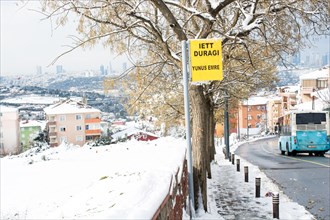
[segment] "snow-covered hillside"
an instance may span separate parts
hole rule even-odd
[[[143,142],[131,141],[119,144],[92,148],[87,145],[83,147],[72,146],[63,144],[56,148],[50,148],[35,154],[24,153],[17,156],[10,156],[0,159],[1,163],[1,219],[123,219],[151,219],[168,192],[171,178],[182,164],[185,153],[185,143],[183,139],[165,138],[149,142]]]

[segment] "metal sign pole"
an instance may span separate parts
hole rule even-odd
[[[187,43],[186,41],[182,41],[182,69],[183,73],[184,93],[184,103],[185,113],[186,135],[186,139],[188,156],[187,161],[189,190],[189,198],[190,216],[190,220],[192,217],[193,212],[194,214],[194,197],[193,174],[192,157],[192,153],[190,127],[190,121],[189,100],[188,85],[188,81],[187,60]]]

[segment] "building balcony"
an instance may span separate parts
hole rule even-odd
[[[48,121],[47,125],[48,123],[48,126],[56,126],[56,121]]]
[[[100,123],[101,121],[101,119],[99,118],[88,118],[90,119],[85,119],[85,123]]]
[[[49,137],[56,137],[57,136],[57,132],[49,132]]]
[[[304,94],[311,94],[312,93],[314,88],[312,87],[304,87],[301,89],[301,93]]]
[[[85,134],[88,135],[100,135],[101,133],[101,129],[95,129],[93,130],[85,130]]]

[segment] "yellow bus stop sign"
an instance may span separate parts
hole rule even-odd
[[[220,39],[196,39],[192,40],[189,40],[190,62],[190,66],[192,81],[195,82],[202,81],[221,80],[223,79],[222,60],[222,44]]]

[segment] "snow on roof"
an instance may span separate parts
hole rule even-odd
[[[20,125],[21,129],[23,127],[38,127],[38,126],[42,128],[40,129],[44,129],[46,125],[46,122],[44,121],[29,120],[27,121],[28,120],[24,120],[20,122]]]
[[[305,74],[300,76],[300,80],[307,79],[314,79],[325,78],[330,76],[329,73],[330,75],[330,67],[326,67],[321,69]]]
[[[281,90],[285,90],[285,92],[290,93],[294,93],[298,91],[299,91],[300,87],[298,86],[284,86],[280,87]]]
[[[11,107],[0,105],[0,112],[4,113],[13,112],[18,112],[18,109],[13,107]]]
[[[243,101],[243,105],[263,105],[267,104],[268,100],[266,97],[260,97],[254,96],[256,97],[249,97],[248,101],[246,100]]]
[[[123,130],[112,135],[112,137],[115,141],[116,140],[120,138],[122,138],[126,136],[130,136],[138,133],[141,133],[149,135],[149,136],[158,137],[158,136],[152,133],[145,131],[132,127],[128,127],[127,129]]]
[[[4,99],[0,102],[6,103],[25,104],[44,104],[49,105],[59,101],[61,99],[57,97],[44,96],[34,95],[24,95],[26,96],[21,96],[13,98]]]
[[[47,106],[44,110],[46,114],[63,114],[82,113],[92,113],[99,112],[101,111],[97,109],[87,105],[81,102],[74,101],[70,99],[63,102],[57,103],[48,107]]]

